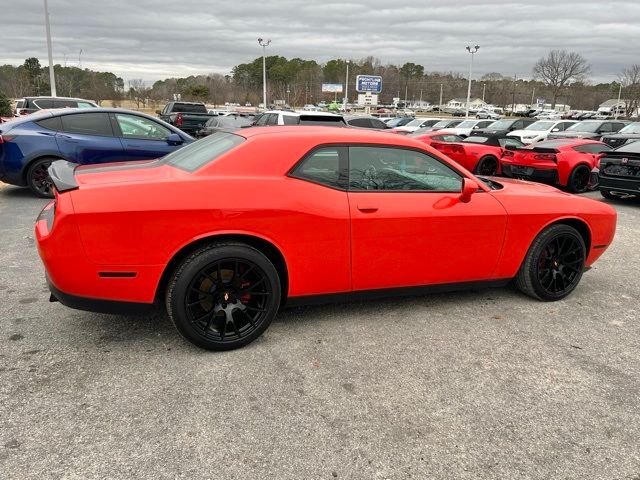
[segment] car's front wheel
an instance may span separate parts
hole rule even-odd
[[[176,270],[168,285],[166,297],[166,305],[169,316],[182,336],[197,346],[211,350],[229,350],[244,346],[256,339],[267,329],[277,312],[280,304],[281,292],[280,280],[276,268],[266,256],[251,246],[239,243],[218,243],[199,249],[184,260]]]
[[[53,183],[47,170],[53,161],[58,159],[49,157],[36,160],[28,167],[26,178],[28,187],[38,196],[44,198],[54,198],[53,187]]]
[[[553,301],[563,299],[574,290],[582,277],[586,255],[585,243],[579,232],[571,226],[562,224],[556,224],[550,226],[541,232],[534,240],[516,277],[516,285],[524,293],[535,298],[547,301]]]

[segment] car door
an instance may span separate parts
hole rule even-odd
[[[114,136],[108,113],[104,112],[83,112],[61,116],[61,122],[62,130],[56,134],[56,142],[63,157],[73,162],[81,164],[91,164],[121,161],[123,156],[123,148],[119,139]]]
[[[363,290],[450,283],[490,279],[496,267],[503,243],[507,217],[503,206],[488,192],[480,191],[466,204],[459,199],[463,176],[447,164],[426,152],[395,147],[375,146],[350,146],[349,151],[349,179],[348,194],[351,216],[352,281],[354,290]]]
[[[111,113],[111,118],[114,129],[121,142],[123,149],[123,154],[126,160],[143,160],[159,158],[183,146],[183,144],[171,144],[167,142],[167,137],[173,132],[158,122],[145,117],[126,113]]]

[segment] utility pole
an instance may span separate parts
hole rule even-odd
[[[57,96],[56,90],[55,77],[52,54],[52,47],[50,27],[49,13],[48,8],[48,1],[44,0],[45,18],[45,23],[47,42],[50,82],[51,94],[52,98]]]
[[[443,84],[440,84],[440,89],[439,106],[439,112],[443,111],[442,110],[443,94]]]
[[[482,97],[482,101],[484,105],[485,99],[485,95],[486,83],[483,83]]]
[[[345,88],[345,92],[343,109],[346,114],[347,109],[348,95],[349,71],[349,66],[350,62],[348,59],[346,62],[346,67]]]
[[[408,107],[408,84],[406,84],[405,87],[405,97],[404,108],[407,109]]]
[[[535,88],[534,86],[532,92],[530,108],[533,108],[535,92]]]
[[[620,83],[619,87],[619,91],[617,101],[615,108],[615,112],[614,119],[616,119],[617,121],[618,115],[618,111],[621,97],[622,83]]]
[[[266,48],[271,42],[271,40],[267,40],[267,41],[263,43],[263,39],[259,37],[258,41],[259,45],[263,47],[263,101],[264,109],[266,110],[268,109],[267,104],[267,94],[266,73]]]
[[[514,76],[514,83],[512,101],[512,115],[515,111],[515,101],[516,87],[517,77],[515,73]]]
[[[466,46],[466,50],[471,54],[471,58],[469,70],[468,86],[467,97],[465,117],[467,120],[469,116],[470,101],[471,87],[471,79],[472,75],[473,61],[475,53],[479,50],[480,46],[476,44],[473,48],[470,46]]]
[[[80,69],[82,69],[81,56],[83,52],[83,51],[84,50],[80,49],[78,59],[78,64]]]

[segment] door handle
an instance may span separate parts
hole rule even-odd
[[[378,211],[378,207],[371,206],[365,205],[358,205],[357,208],[360,211],[364,213],[373,213]]]

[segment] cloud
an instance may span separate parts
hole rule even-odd
[[[469,58],[464,48],[468,43],[482,46],[475,59],[476,76],[492,71],[529,78],[534,62],[553,48],[563,48],[581,53],[591,62],[594,80],[612,81],[620,70],[638,62],[637,54],[630,46],[640,44],[640,23],[632,21],[640,17],[640,3],[634,0],[618,1],[543,0],[539,1],[458,0],[454,2],[415,1],[408,4],[386,0],[344,1],[265,0],[217,1],[105,0],[101,2],[73,0],[49,0],[55,63],[77,65],[79,50],[83,67],[112,71],[126,79],[141,78],[148,80],[210,72],[228,73],[234,65],[250,61],[261,54],[257,37],[271,38],[268,54],[315,59],[322,62],[337,57],[357,59],[372,55],[387,63],[415,62],[424,65],[427,71],[467,71]],[[4,0],[2,10],[2,40],[0,44],[0,63],[20,64],[28,56],[37,56],[44,65],[47,61],[42,0]]]

